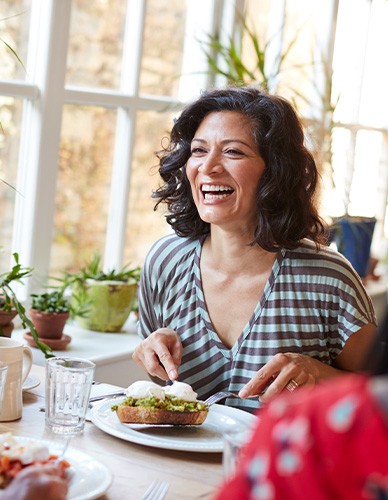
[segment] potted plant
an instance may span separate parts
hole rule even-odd
[[[63,289],[71,288],[71,305],[74,311],[73,315],[78,325],[86,329],[105,332],[120,332],[130,313],[136,305],[137,292],[140,275],[140,266],[131,268],[128,264],[119,270],[113,269],[106,272],[101,268],[101,257],[97,255],[77,273],[66,273],[61,280]]]
[[[70,309],[71,307],[69,301],[64,297],[63,290],[54,290],[39,294],[31,294],[32,301],[31,308],[29,312],[32,321],[38,333],[39,338],[48,339],[60,339],[63,334],[64,327],[70,315]]]
[[[0,274],[0,336],[10,336],[14,326],[12,322],[13,318],[18,314],[22,322],[23,328],[29,328],[31,334],[40,350],[42,351],[46,358],[54,356],[53,352],[49,346],[39,340],[37,332],[34,325],[28,317],[24,306],[18,299],[12,287],[12,283],[21,283],[23,279],[31,276],[33,269],[28,267],[22,266],[19,262],[19,258],[18,253],[13,253],[14,264],[10,271]]]

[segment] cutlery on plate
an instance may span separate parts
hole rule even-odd
[[[60,454],[55,461],[60,462],[62,461],[70,443],[71,439],[72,436],[68,436],[66,439],[64,446]]]
[[[220,391],[216,393],[215,393],[207,398],[204,402],[205,403],[209,405],[215,404],[216,403],[221,400],[229,397],[233,397],[240,398],[240,397],[237,393],[226,391]],[[253,396],[248,396],[248,398],[258,398],[258,394]]]
[[[96,396],[92,397],[89,398],[89,403],[90,403],[113,397],[121,396],[125,396],[127,394],[123,391],[119,391],[111,393]]]

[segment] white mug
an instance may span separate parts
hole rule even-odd
[[[7,364],[8,368],[7,374],[7,378],[4,391],[2,408],[0,412],[0,422],[4,422],[19,419],[22,415],[22,407],[23,403],[22,396],[22,386],[28,375],[32,366],[32,353],[31,349],[20,342],[11,338],[0,337],[0,360]]]

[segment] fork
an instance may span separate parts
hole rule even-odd
[[[169,483],[168,481],[160,480],[156,480],[151,483],[150,487],[149,487],[141,498],[141,500],[163,500],[165,497],[169,488]]]
[[[57,458],[56,459],[56,463],[60,463],[63,459],[66,452],[69,446],[71,439],[72,436],[67,436],[65,442],[64,446],[61,452]]]
[[[208,397],[204,402],[206,404],[211,405],[216,403],[219,401],[228,397],[233,397],[240,398],[240,397],[237,393],[226,391],[219,391]],[[248,396],[248,398],[258,398],[258,395],[254,395],[252,396]]]

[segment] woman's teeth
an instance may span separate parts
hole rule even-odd
[[[205,185],[203,186],[202,187],[202,191],[203,195],[206,200],[221,199],[225,198],[231,194],[235,191],[231,188],[227,186],[217,185]]]

